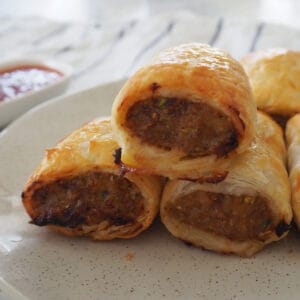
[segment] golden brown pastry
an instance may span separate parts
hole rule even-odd
[[[162,51],[153,62],[137,71],[125,84],[114,101],[112,112],[112,124],[114,133],[122,149],[122,162],[126,165],[137,169],[142,172],[164,175],[171,178],[184,178],[214,181],[223,180],[226,176],[231,157],[243,152],[248,148],[253,139],[256,125],[256,106],[252,96],[247,76],[239,63],[223,51],[211,47],[203,44],[195,43],[182,45]]]
[[[287,122],[286,131],[286,136],[288,151],[289,178],[290,178],[292,197],[292,205],[294,216],[294,220],[300,230],[300,114],[298,114],[293,117]]]
[[[241,62],[249,77],[253,90],[254,97],[256,101],[258,108],[274,116],[276,120],[279,120],[282,124],[291,116],[300,111],[300,52],[284,49],[269,49],[251,53],[249,54],[242,59]]]
[[[269,243],[283,238],[288,232],[292,218],[292,213],[290,201],[290,186],[283,159],[285,149],[282,130],[272,119],[263,113],[258,113],[258,129],[255,141],[248,150],[234,159],[229,174],[225,180],[217,184],[203,184],[181,180],[170,180],[164,189],[160,212],[163,223],[174,236],[195,245],[211,250],[224,253],[232,253],[242,256],[251,256]]]
[[[112,135],[110,120],[96,120],[75,131],[55,147],[46,151],[46,155],[25,186],[22,196],[24,205],[34,224],[41,226],[48,225],[52,228],[64,234],[73,236],[80,235],[85,235],[97,240],[107,240],[115,238],[132,238],[148,228],[158,213],[161,190],[161,180],[157,177],[126,173],[124,176],[120,176],[121,170],[114,162],[114,152],[119,147]]]

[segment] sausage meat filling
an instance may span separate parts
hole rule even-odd
[[[207,104],[203,103],[198,103],[175,98],[152,98],[135,103],[127,112],[126,121],[126,126],[144,142],[166,150],[177,149],[181,150],[189,157],[199,157],[214,154],[221,156],[225,155],[238,146],[238,135],[230,119],[224,114]]]
[[[49,224],[53,224],[73,228],[83,225],[93,225],[98,224],[103,221],[108,221],[110,225],[124,225],[135,221],[138,216],[143,212],[143,197],[137,187],[126,178],[117,176],[112,174],[97,172],[87,172],[77,176],[59,179],[36,190],[33,195],[34,210],[36,213],[37,217],[33,218],[33,223],[41,226]]]
[[[241,196],[236,196],[200,191],[196,191],[192,193],[176,199],[174,203],[168,205],[166,208],[169,214],[178,221],[206,231],[214,233],[228,238],[234,240],[263,239],[262,234],[267,231],[274,229],[271,212],[263,198],[259,197]]]

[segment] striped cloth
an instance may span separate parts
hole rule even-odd
[[[228,50],[234,57],[239,58],[250,51],[268,47],[288,47],[294,49],[300,49],[300,32],[295,29],[279,25],[254,22],[249,20],[244,20],[203,17],[186,11],[157,15],[141,20],[133,19],[126,23],[110,24],[100,24],[96,22],[83,24],[73,23],[60,23],[35,17],[29,18],[2,18],[0,32],[0,53],[2,60],[23,57],[45,58],[60,61],[72,65],[74,69],[73,81],[67,93],[69,93],[93,86],[105,82],[112,81],[127,77],[138,68],[149,60],[161,49],[181,43],[192,42],[203,42]]]

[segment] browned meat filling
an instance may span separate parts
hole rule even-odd
[[[33,219],[33,223],[40,226],[50,224],[54,224],[73,228],[82,225],[89,225],[98,224],[102,221],[107,220],[110,224],[123,225],[135,221],[138,216],[142,213],[143,209],[142,195],[136,186],[125,178],[106,173],[94,172],[87,172],[77,176],[60,179],[44,186],[34,192],[33,199],[34,207],[37,217]]]
[[[267,206],[265,201],[262,197],[239,196],[226,195],[199,191],[195,192],[176,199],[174,204],[169,204],[166,209],[171,215],[179,221],[200,229],[218,234],[234,240],[258,239],[261,233],[274,229],[274,224],[272,224],[272,219],[271,212]]]
[[[149,144],[168,150],[176,148],[182,150],[189,157],[196,157],[214,154],[221,156],[226,154],[238,146],[238,135],[230,119],[225,115],[207,104],[193,102],[175,98],[154,98],[138,102],[129,109],[126,119],[126,126],[143,141]]]

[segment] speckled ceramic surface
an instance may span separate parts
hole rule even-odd
[[[20,196],[23,184],[41,159],[45,148],[53,146],[60,139],[83,123],[99,116],[109,114],[113,98],[121,86],[121,82],[98,87],[75,95],[45,103],[26,114],[1,133],[0,140],[0,298],[19,299],[177,299],[300,299],[300,234],[294,231],[286,239],[272,245],[251,259],[244,259],[233,256],[219,255],[188,246],[170,235],[158,219],[150,229],[135,239],[122,241],[95,242],[82,238],[68,238],[43,228],[28,224],[29,219],[21,204]]]

